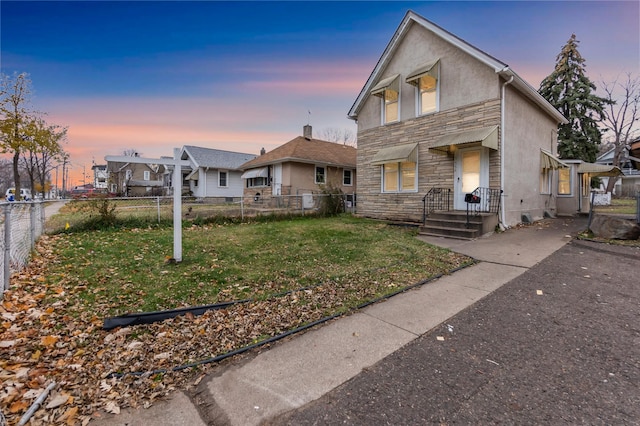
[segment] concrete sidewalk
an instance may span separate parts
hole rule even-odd
[[[139,425],[152,423],[158,425],[200,425],[213,424],[236,425],[257,425],[273,417],[300,407],[320,397],[492,292],[521,274],[563,246],[586,227],[586,219],[582,218],[548,219],[534,225],[512,230],[471,241],[453,240],[441,238],[419,237],[426,242],[474,257],[479,263],[346,317],[337,320],[275,345],[270,349],[245,358],[239,362],[218,367],[191,393],[178,392],[171,400],[159,402],[148,409],[125,410],[119,415],[106,417],[91,423],[98,425]]]

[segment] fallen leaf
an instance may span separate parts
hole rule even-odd
[[[52,347],[58,342],[59,338],[58,336],[50,335],[46,336],[41,339],[41,342],[45,347],[50,348]]]
[[[109,402],[108,402],[105,408],[106,411],[110,413],[116,414],[120,414],[120,408],[115,402],[111,401]]]
[[[69,401],[70,394],[60,393],[53,396],[52,396],[50,400],[46,406],[47,409],[51,409],[56,408],[68,402],[66,401]]]

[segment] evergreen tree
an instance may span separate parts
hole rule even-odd
[[[587,162],[595,162],[602,135],[597,123],[603,118],[604,109],[607,100],[599,97],[592,93],[597,88],[585,74],[585,59],[580,55],[575,34],[573,34],[556,58],[556,63],[554,71],[542,81],[539,92],[547,100],[568,119],[568,123],[559,125],[558,136],[558,153],[561,158],[570,159],[580,159]]]

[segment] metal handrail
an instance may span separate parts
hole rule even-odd
[[[504,190],[500,189],[496,189],[481,187],[479,187],[472,191],[469,195],[466,200],[466,219],[467,227],[469,227],[469,218],[470,214],[477,215],[481,213],[494,213],[498,214],[500,210],[501,196]]]
[[[442,188],[432,187],[422,199],[423,203],[423,224],[425,223],[428,215],[432,212],[437,210],[442,211],[449,211],[451,205],[450,203],[451,199],[450,195],[452,190],[448,188]]]

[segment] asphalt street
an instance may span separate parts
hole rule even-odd
[[[313,425],[518,424],[543,424],[640,425],[640,248],[617,246],[574,239],[550,256],[484,298],[360,373],[315,401],[262,423],[270,425]]]

